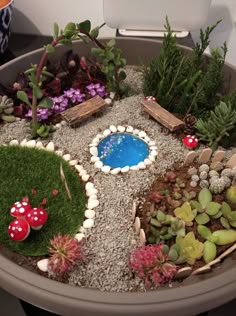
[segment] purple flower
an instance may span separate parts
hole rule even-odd
[[[48,119],[48,117],[52,115],[52,112],[47,108],[44,109],[40,108],[38,109],[37,110],[37,117],[38,121],[43,121]],[[25,116],[26,117],[32,118],[32,110],[30,109]]]
[[[81,102],[85,101],[85,94],[81,93],[82,92],[78,89],[69,88],[71,89],[64,91],[64,97],[66,97],[70,103],[74,104],[83,103]]]
[[[98,95],[103,98],[103,96],[104,98],[107,94],[105,90],[105,86],[104,86],[99,83],[95,84],[92,83],[86,86],[87,91],[88,89],[88,94],[93,97],[97,95]]]

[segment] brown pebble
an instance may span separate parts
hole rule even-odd
[[[212,160],[213,164],[215,162],[221,162],[225,156],[225,151],[219,150],[217,151],[216,151]]]
[[[184,267],[177,271],[176,276],[175,274],[175,279],[184,279],[188,277],[192,274],[192,268],[190,267]]]
[[[141,246],[144,246],[146,242],[146,237],[145,233],[143,229],[140,229],[140,233],[139,237]]]
[[[228,161],[226,164],[226,167],[231,168],[232,168],[236,167],[236,154],[234,154]]]
[[[200,154],[199,159],[198,158],[199,163],[205,163],[209,161],[211,157],[212,153],[212,149],[210,148],[205,148],[205,150],[204,148]]]
[[[136,216],[134,224],[135,231],[138,235],[140,232],[141,224],[140,219],[141,218],[137,217]]]
[[[186,156],[184,161],[184,165],[189,165],[196,159],[197,155],[198,154],[194,151],[190,151]]]

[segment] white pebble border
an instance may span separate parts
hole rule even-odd
[[[88,181],[90,177],[86,170],[84,169],[82,165],[78,164],[78,160],[73,160],[70,154],[65,154],[60,150],[56,150],[53,142],[51,141],[44,146],[41,141],[29,140],[25,139],[20,142],[14,139],[9,142],[9,146],[14,146],[18,145],[23,147],[27,147],[50,151],[50,152],[54,152],[60,156],[66,161],[68,162],[71,167],[75,169],[77,173],[85,184],[85,192],[88,199],[87,200],[86,208],[84,215],[85,218],[82,225],[78,230],[75,237],[79,242],[83,240],[89,234],[91,229],[94,225],[96,213],[94,209],[99,205],[99,201],[97,197],[98,190],[97,190],[92,182]],[[48,259],[42,259],[37,262],[38,269],[44,272],[48,271],[47,264],[48,266]]]
[[[89,151],[91,155],[90,161],[93,163],[95,168],[101,170],[103,173],[108,174],[116,175],[120,173],[124,174],[131,170],[136,171],[143,169],[145,169],[155,161],[158,154],[157,149],[156,143],[147,136],[146,132],[141,130],[135,129],[131,126],[127,126],[127,127],[119,125],[118,126],[112,125],[107,129],[106,129],[101,133],[97,134],[89,145]],[[122,168],[112,168],[108,165],[104,165],[98,156],[98,145],[101,140],[105,138],[111,134],[119,133],[123,133],[125,132],[131,134],[139,138],[148,144],[149,148],[149,153],[148,157],[134,166],[126,166]]]

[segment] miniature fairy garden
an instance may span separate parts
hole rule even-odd
[[[166,283],[169,287],[184,285],[184,278],[211,271],[227,257],[233,258],[236,239],[236,161],[233,135],[236,131],[236,104],[235,91],[228,93],[224,83],[224,64],[227,46],[212,51],[211,59],[202,55],[209,42],[210,34],[220,22],[200,33],[200,42],[193,50],[192,54],[185,54],[177,45],[167,19],[165,36],[160,55],[144,66],[128,66],[114,39],[105,43],[98,38],[100,26],[92,29],[88,20],[78,24],[68,23],[62,31],[55,23],[53,42],[45,46],[40,62],[19,74],[11,85],[0,85],[0,116],[1,120],[0,149],[1,198],[0,247],[2,253],[24,267],[50,278],[78,286],[116,292],[155,290]],[[54,53],[57,44],[69,44],[76,39],[84,40],[84,45],[92,42],[91,56],[84,56],[70,50],[56,62],[50,61],[49,55]]]

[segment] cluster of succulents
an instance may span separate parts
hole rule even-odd
[[[234,181],[235,180],[236,172],[236,168],[230,169],[232,168],[224,168],[224,165],[220,162],[215,162],[210,165],[210,166],[206,164],[203,164],[198,167],[200,168],[193,167],[189,168],[188,173],[191,177],[190,186],[195,187],[199,186],[198,185],[202,188],[209,188],[210,191],[215,194],[219,194],[223,192],[225,189],[229,188]]]
[[[0,118],[4,121],[10,123],[15,121],[16,119],[14,115],[13,116],[14,108],[14,103],[12,99],[7,97],[5,94],[4,96],[0,96]]]

